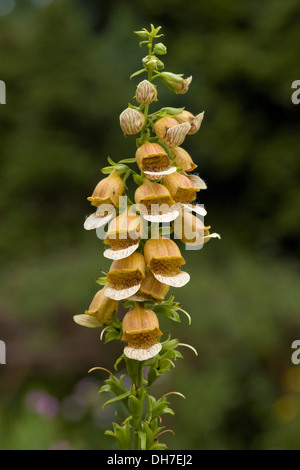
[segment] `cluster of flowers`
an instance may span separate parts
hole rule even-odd
[[[161,351],[161,344],[157,339],[162,335],[156,313],[143,305],[150,300],[158,304],[164,300],[171,287],[183,287],[190,279],[189,274],[180,270],[185,261],[175,241],[162,235],[159,229],[159,223],[172,222],[175,236],[185,244],[200,247],[211,238],[219,235],[209,233],[210,227],[205,227],[198,215],[204,216],[206,212],[203,207],[192,203],[196,198],[197,192],[207,187],[199,176],[189,174],[197,167],[189,154],[181,145],[187,136],[198,132],[204,116],[204,112],[195,116],[190,112],[183,109],[165,108],[151,115],[147,114],[149,104],[157,100],[157,88],[148,80],[142,80],[137,87],[135,97],[141,107],[130,106],[120,114],[120,125],[125,135],[134,135],[142,132],[134,160],[141,172],[135,180],[139,185],[134,194],[135,206],[127,199],[126,207],[121,211],[119,201],[126,190],[127,166],[123,164],[112,165],[110,175],[98,183],[93,193],[88,199],[98,210],[87,218],[84,225],[87,230],[100,228],[110,221],[103,244],[110,246],[104,252],[105,257],[113,260],[106,278],[105,286],[97,292],[85,314],[74,316],[75,321],[83,326],[96,327],[108,324],[118,310],[119,301],[129,300],[133,301],[131,310],[125,314],[122,324],[122,339],[129,344],[123,351],[128,358],[143,361],[153,357]],[[178,94],[186,93],[193,77],[174,80],[173,75],[166,72],[159,77]],[[145,230],[144,220],[157,225],[156,235],[148,239],[148,230]],[[150,137],[152,130],[155,136]],[[119,214],[114,218],[117,209]]]

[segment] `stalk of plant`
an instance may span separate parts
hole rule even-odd
[[[122,354],[113,365],[116,372],[123,361],[131,382],[130,388],[124,385],[124,376],[119,377],[101,367],[92,368],[102,370],[109,374],[100,392],[114,395],[103,406],[114,405],[117,401],[123,405],[126,416],[120,423],[113,423],[113,429],[105,432],[116,440],[118,448],[122,450],[161,450],[166,448],[160,437],[165,433],[174,431],[164,428],[162,415],[173,414],[168,397],[175,394],[185,398],[181,393],[172,391],[157,399],[151,393],[151,387],[156,380],[175,366],[176,359],[182,358],[181,347],[188,347],[197,354],[195,348],[170,337],[164,338],[159,325],[160,316],[164,316],[179,323],[183,314],[191,324],[191,316],[181,308],[170,289],[183,287],[190,279],[189,273],[179,269],[186,263],[175,240],[180,240],[184,246],[197,250],[210,239],[220,237],[215,233],[210,233],[210,227],[204,225],[202,218],[207,212],[195,202],[197,194],[207,186],[198,175],[190,173],[197,167],[188,152],[181,146],[188,135],[198,132],[205,113],[195,115],[183,108],[164,107],[150,113],[150,105],[158,102],[157,81],[164,85],[177,94],[186,94],[193,78],[165,71],[161,57],[167,53],[166,46],[159,41],[161,27],[151,26],[150,30],[145,29],[134,32],[142,39],[139,46],[146,45],[148,52],[142,61],[144,67],[133,74],[131,78],[145,74],[147,78],[137,85],[135,98],[138,105],[129,104],[120,116],[120,125],[125,135],[137,135],[135,157],[122,159],[117,163],[108,158],[110,165],[101,171],[108,176],[101,180],[88,200],[98,209],[86,219],[84,226],[87,230],[96,229],[99,238],[103,237],[105,246],[104,256],[112,261],[109,272],[96,280],[101,286],[85,313],[74,316],[75,322],[85,327],[102,329],[100,339],[107,343],[115,340],[127,343]],[[137,185],[133,203],[125,193],[132,184]],[[128,310],[122,320],[118,316],[120,304]],[[108,224],[107,232],[102,230]]]

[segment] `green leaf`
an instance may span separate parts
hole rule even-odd
[[[118,162],[121,163],[130,163],[128,164],[132,163],[136,163],[136,159],[134,158],[126,158],[128,159],[123,159]]]
[[[104,403],[105,404],[101,407],[103,408],[110,404],[120,401],[125,400],[130,394],[129,390],[121,395],[115,397],[111,399]]]
[[[105,167],[101,169],[101,172],[104,174],[108,174],[112,173],[113,169],[114,171],[114,166],[108,166],[110,167]]]
[[[146,450],[147,448],[147,437],[145,432],[140,431],[138,432],[140,439],[140,444],[141,450]]]
[[[144,68],[142,69],[141,69],[137,71],[130,76],[130,79],[134,78],[134,77],[139,75],[145,72],[146,72],[148,71]],[[140,44],[141,45],[143,42],[140,43]]]
[[[156,442],[148,449],[151,450],[166,450],[167,448],[168,447],[164,444],[157,442]]]
[[[184,107],[180,108],[168,107],[163,107],[162,109],[161,107],[161,111],[165,111],[166,113],[171,115],[175,115],[179,114],[183,112],[185,108]]]
[[[100,277],[96,279],[96,283],[100,285],[105,285],[106,283],[106,277]]]
[[[135,182],[137,185],[141,185],[143,182],[143,177],[135,173],[134,175],[133,173],[133,178]]]
[[[116,370],[118,369],[118,365],[123,361],[121,360],[125,360],[125,356],[123,353],[116,361],[114,365],[114,369]]]
[[[115,395],[119,396],[128,392],[129,394],[129,392],[122,382],[123,375],[120,379],[111,374],[108,379],[106,379],[104,384],[100,390],[99,393],[107,392],[111,392]]]
[[[105,431],[106,436],[107,435],[115,438],[117,442],[119,450],[130,450],[131,448],[131,431],[132,427],[130,423],[132,419],[132,417],[130,416],[120,425],[116,423],[113,423],[113,431],[109,430]]]

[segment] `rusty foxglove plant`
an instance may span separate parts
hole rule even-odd
[[[114,395],[104,405],[122,403],[127,416],[105,433],[115,438],[120,450],[159,450],[167,448],[160,440],[160,436],[167,431],[163,425],[162,414],[174,414],[167,397],[173,393],[183,396],[180,392],[170,392],[157,399],[151,393],[151,386],[160,376],[174,367],[177,359],[182,357],[180,347],[189,347],[197,354],[193,347],[170,337],[165,338],[159,326],[160,317],[165,316],[176,322],[180,322],[183,313],[191,324],[191,316],[176,302],[173,292],[167,299],[170,289],[182,287],[190,281],[190,274],[181,268],[186,264],[176,240],[180,240],[187,249],[199,249],[211,238],[219,238],[218,234],[210,232],[210,226],[204,226],[205,209],[195,202],[200,191],[207,188],[204,182],[197,174],[191,174],[197,167],[191,156],[184,148],[186,137],[199,131],[204,116],[203,112],[195,115],[183,108],[164,107],[150,113],[149,107],[158,101],[157,84],[158,80],[176,94],[186,94],[193,78],[185,78],[180,74],[164,71],[164,64],[160,58],[167,50],[165,45],[154,41],[161,37],[160,28],[152,25],[150,29],[134,32],[142,39],[140,45],[146,44],[148,51],[142,62],[144,67],[133,74],[131,78],[147,73],[147,77],[137,85],[135,97],[137,105],[130,104],[120,115],[120,126],[125,135],[137,135],[135,156],[115,162],[108,157],[109,166],[101,170],[107,176],[98,183],[91,196],[87,198],[97,210],[85,219],[84,227],[88,230],[96,229],[98,237],[103,239],[105,247],[103,256],[113,261],[106,276],[96,280],[103,287],[96,292],[88,309],[83,313],[74,316],[75,322],[82,326],[102,329],[100,339],[107,343],[115,340],[125,342],[123,353],[113,365],[116,372],[123,361],[130,379],[130,387],[126,386],[123,380],[124,376],[119,377],[101,367],[94,367],[110,374],[100,391]],[[134,202],[125,194],[130,182],[137,185],[134,194]],[[120,306],[128,310],[121,320]]]

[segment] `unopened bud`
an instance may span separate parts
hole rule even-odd
[[[127,108],[121,113],[120,118],[120,124],[121,128],[125,134],[132,135],[139,133],[143,127],[145,122],[145,118],[143,114],[139,111],[135,109],[129,108]]]
[[[192,80],[192,76],[191,76],[179,83],[171,80],[169,83],[173,90],[176,94],[183,94],[187,93],[190,84]]]
[[[144,80],[138,84],[136,91],[136,98],[139,103],[145,104],[149,104],[156,100],[157,95],[157,91],[154,85],[152,85],[148,80]]]
[[[163,55],[165,55],[167,53],[167,49],[165,45],[162,43],[157,43],[156,45],[155,43],[154,50],[154,54]]]

